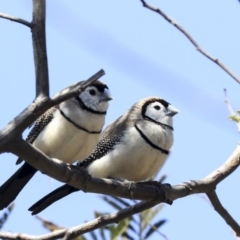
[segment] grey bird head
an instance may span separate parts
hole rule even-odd
[[[109,90],[107,85],[98,80],[91,85],[86,88],[78,97],[86,107],[90,108],[95,111],[104,112],[106,112],[108,108],[108,101],[112,100],[113,99],[111,94]]]
[[[143,119],[151,120],[154,122],[158,122],[172,126],[172,117],[178,113],[179,111],[168,102],[158,97],[149,97],[143,99],[138,102],[131,108],[129,112],[130,117],[133,121],[137,121]]]

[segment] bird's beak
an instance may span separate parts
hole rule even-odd
[[[109,101],[113,99],[113,97],[111,95],[109,90],[107,89],[105,89],[101,97],[100,98],[99,102],[100,100],[100,102],[105,101]]]
[[[167,109],[166,116],[171,116],[172,117],[178,113],[179,113],[179,110],[174,107],[171,105],[169,105]]]

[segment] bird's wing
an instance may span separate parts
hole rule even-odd
[[[47,124],[51,122],[53,118],[53,114],[57,109],[57,107],[56,106],[51,108],[42,115],[36,120],[34,125],[28,135],[26,139],[27,142],[31,144],[34,142],[34,141],[45,127]],[[19,158],[18,159],[16,163],[16,164],[20,164],[23,160]]]

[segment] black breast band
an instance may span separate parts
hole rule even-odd
[[[77,124],[68,117],[66,116],[64,112],[60,109],[60,108],[59,106],[59,110],[61,114],[65,119],[71,123],[77,128],[91,134],[99,134],[102,132],[100,131],[90,131],[85,128],[84,128],[81,126]]]
[[[136,129],[144,140],[153,148],[158,150],[167,155],[169,154],[169,151],[159,147],[150,141],[144,133],[140,130],[136,124],[134,125]]]

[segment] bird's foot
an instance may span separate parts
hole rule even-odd
[[[143,182],[138,182],[137,185],[144,185],[154,187],[157,191],[158,192],[155,197],[152,201],[155,201],[160,199],[163,195],[164,194],[165,199],[163,201],[166,203],[171,205],[174,202],[167,197],[167,190],[171,189],[171,185],[167,183],[165,183],[163,184],[157,181],[145,181]]]
[[[135,189],[135,186],[136,182],[127,180],[128,179],[120,178],[114,178],[108,177],[111,179],[122,182],[124,185],[128,186],[128,190],[130,191],[131,197],[132,199],[133,197],[133,189]]]

